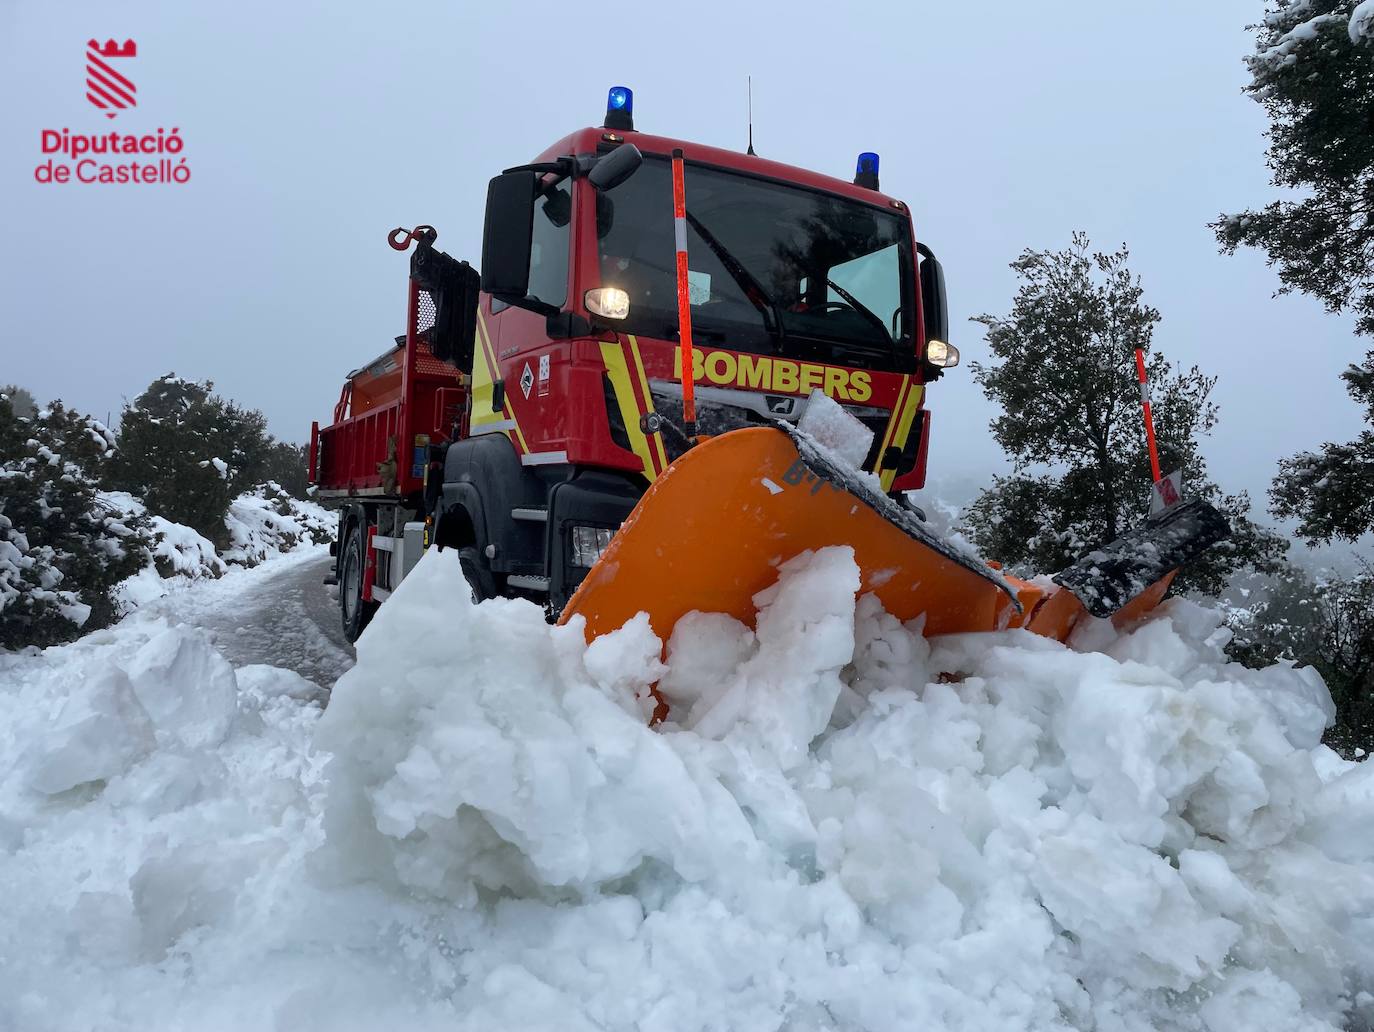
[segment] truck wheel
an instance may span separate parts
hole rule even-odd
[[[473,601],[477,603],[495,597],[497,593],[491,571],[475,546],[466,546],[458,549],[461,568],[471,590]]]
[[[349,642],[355,642],[370,621],[377,608],[378,602],[364,600],[362,596],[364,570],[366,562],[365,527],[360,523],[353,523],[344,546],[339,566],[339,598],[343,633]]]

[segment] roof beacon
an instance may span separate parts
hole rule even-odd
[[[855,177],[853,181],[855,185],[877,191],[879,187],[879,154],[872,152],[863,152],[858,157]]]
[[[634,129],[633,118],[633,90],[624,86],[613,86],[608,93],[606,116],[603,124],[606,129],[630,131]]]

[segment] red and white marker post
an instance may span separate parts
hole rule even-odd
[[[1153,481],[1157,484],[1161,479],[1161,473],[1152,418],[1151,404],[1143,348],[1136,348],[1135,357],[1141,396],[1141,400]]]
[[[1141,394],[1141,401],[1153,481],[1151,514],[1176,505],[1181,499],[1181,471],[1177,471],[1166,477],[1162,475],[1158,457],[1155,433],[1153,425],[1151,403],[1143,349],[1138,348],[1134,351]]]
[[[693,352],[688,271],[687,236],[683,152],[680,148],[672,152],[672,171],[678,307],[683,399],[684,432],[690,442],[695,443],[697,435],[694,395]]]

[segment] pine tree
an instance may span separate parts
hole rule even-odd
[[[1091,253],[1087,235],[1075,232],[1071,246],[1058,252],[1027,250],[1011,265],[1021,281],[1010,316],[980,315],[995,363],[973,365],[974,378],[1003,411],[990,425],[996,439],[1015,462],[1012,475],[997,478],[965,514],[971,536],[985,554],[1025,573],[1057,570],[1140,522],[1148,514],[1151,478],[1134,363],[1136,346],[1146,350],[1161,468],[1183,470],[1185,493],[1206,498],[1228,516],[1234,535],[1178,575],[1178,588],[1218,595],[1232,571],[1244,567],[1276,571],[1288,543],[1250,521],[1246,494],[1225,495],[1209,478],[1198,441],[1215,426],[1219,413],[1209,398],[1215,381],[1195,367],[1178,372],[1161,354],[1148,350],[1160,313],[1144,302],[1140,279],[1130,271],[1126,246],[1111,254]]]
[[[1374,11],[1364,10],[1360,19],[1351,22],[1357,0],[1280,0],[1259,25],[1248,26],[1256,32],[1256,51],[1246,60],[1252,79],[1245,91],[1265,107],[1271,121],[1267,158],[1274,186],[1302,192],[1297,199],[1276,200],[1259,210],[1221,216],[1212,226],[1226,254],[1243,245],[1263,248],[1280,275],[1280,293],[1297,290],[1319,298],[1330,312],[1354,311],[1358,333],[1374,333]]]
[[[1298,534],[1310,542],[1330,543],[1334,539],[1354,541],[1374,527],[1374,352],[1370,352],[1361,366],[1351,366],[1342,374],[1352,398],[1364,407],[1367,427],[1354,441],[1344,444],[1325,442],[1317,452],[1303,452],[1280,461],[1280,472],[1270,488],[1271,508],[1276,516],[1298,519]]]
[[[152,512],[195,529],[220,548],[228,544],[224,520],[232,498],[261,481],[271,445],[263,415],[214,395],[211,381],[193,382],[168,374],[155,380],[121,415],[119,454],[109,473],[112,485],[141,497]]]
[[[306,500],[309,496],[309,485],[307,477],[307,450],[305,446],[274,440],[267,451],[262,477],[264,481],[274,482],[292,497]]]

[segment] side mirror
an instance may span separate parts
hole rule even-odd
[[[538,173],[529,169],[504,173],[490,180],[486,207],[482,251],[480,286],[482,290],[510,304],[523,300],[527,296],[534,212],[539,185]]]
[[[922,258],[920,265],[920,283],[926,341],[933,339],[949,342],[949,319],[945,280],[942,266],[931,250],[925,244],[918,244],[917,248]]]
[[[634,144],[625,143],[599,158],[591,169],[587,176],[589,182],[599,192],[609,191],[622,183],[637,171],[643,161],[643,155]]]

